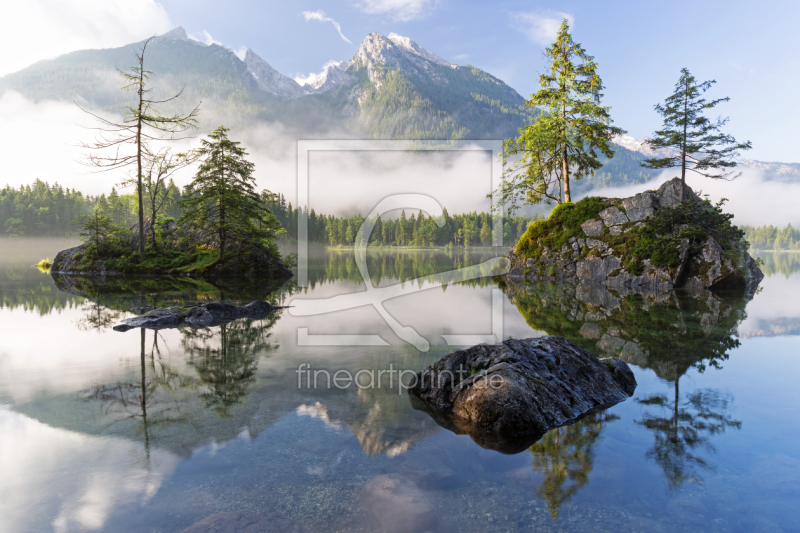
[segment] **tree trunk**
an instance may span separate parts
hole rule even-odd
[[[155,205],[156,203],[155,195],[151,195],[151,233],[152,245],[154,252],[157,248],[156,237],[155,231],[156,211]],[[156,195],[158,189],[155,189]]]
[[[566,111],[566,96],[567,90],[565,85],[562,85],[562,122],[564,130],[563,132],[562,147],[562,170],[564,186],[564,202],[571,202],[571,198],[569,178],[568,161],[567,138]]]
[[[138,91],[139,100],[138,104],[137,127],[136,141],[137,147],[137,180],[139,231],[139,255],[142,260],[145,254],[145,245],[143,200],[142,167],[141,133],[142,127],[143,85],[143,76],[144,48],[140,60],[140,71]]]
[[[684,121],[682,145],[682,157],[681,180],[681,188],[679,198],[681,204],[684,200],[685,179],[686,171],[686,153],[687,137],[688,115],[688,83],[685,90],[684,113]]]
[[[217,263],[221,263],[224,258],[224,254],[226,237],[225,210],[224,198],[225,194],[224,161],[224,148],[221,151],[220,163],[221,167],[221,182],[219,202],[220,216],[219,220],[220,228],[220,245]]]
[[[562,151],[562,170],[564,177],[564,202],[571,202],[570,184],[569,179],[568,167],[567,152],[567,147],[564,143]]]

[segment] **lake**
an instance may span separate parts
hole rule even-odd
[[[499,254],[488,251],[374,251],[366,258],[370,281],[379,293],[370,293],[349,251],[312,253],[306,288],[290,282],[283,286],[221,287],[185,279],[164,283],[115,279],[102,287],[89,280],[56,280],[30,265],[75,242],[62,240],[0,240],[0,530],[4,532],[52,531],[177,532],[217,512],[276,513],[313,532],[346,531],[721,531],[763,532],[800,531],[800,420],[795,411],[800,402],[800,254],[764,255],[766,276],[755,295],[617,294],[598,286],[511,284],[479,276],[438,285],[437,274],[484,263]],[[472,343],[558,334],[600,355],[615,354],[629,362],[639,384],[633,398],[554,431],[520,453],[503,455],[439,426],[427,413],[413,409],[402,386],[373,379],[380,370],[418,371],[448,353]],[[206,329],[111,330],[136,307],[219,301],[242,303],[258,298],[286,307],[261,320],[240,320]],[[402,477],[405,491],[389,504],[370,490],[377,480]],[[326,377],[339,373],[357,377],[346,387],[332,386]],[[393,296],[375,307],[372,295]],[[329,302],[342,302],[342,310],[331,311]]]

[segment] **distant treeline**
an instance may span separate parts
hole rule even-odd
[[[421,213],[407,217],[404,210],[396,219],[377,219],[369,240],[369,245],[398,246],[446,246],[451,243],[457,246],[492,246],[492,214],[472,212],[473,213],[451,215],[444,209],[441,228],[434,218]],[[352,246],[355,242],[359,229],[365,220],[365,216],[338,217],[331,215],[318,214],[312,208],[308,215],[308,237],[310,241],[335,246]],[[296,239],[298,211],[279,194],[268,202],[267,206],[285,228],[290,239]],[[540,219],[540,214],[533,217],[504,217],[503,222],[503,244],[508,245],[516,243],[532,221]]]
[[[746,226],[741,227],[745,232],[745,238],[750,244],[752,248],[762,250],[800,250],[800,229],[795,229],[790,223],[782,229],[771,225],[758,227]]]
[[[0,234],[12,236],[64,236],[78,233],[79,227],[73,223],[77,216],[89,214],[97,210],[110,217],[115,224],[129,228],[137,219],[137,202],[134,194],[119,195],[114,187],[108,197],[104,194],[98,196],[84,195],[79,191],[63,187],[57,183],[51,186],[46,182],[37,179],[32,185],[26,185],[16,189],[8,185],[0,191]],[[178,205],[181,195],[179,188],[171,181],[166,188],[166,197],[162,211],[166,216],[175,217],[180,215]]]
[[[21,186],[18,190],[8,185],[0,191],[0,234],[12,236],[62,236],[76,234],[80,230],[74,223],[75,217],[98,211],[120,226],[129,227],[137,222],[137,202],[134,194],[119,194],[114,187],[110,195],[91,196],[72,189],[65,189],[57,183],[51,186],[46,182],[37,180],[31,185]],[[397,219],[377,219],[369,241],[369,245],[388,246],[446,246],[451,243],[456,246],[492,245],[492,216],[488,213],[473,213],[450,215],[445,208],[440,227],[434,218],[421,213],[407,217],[404,211]],[[308,214],[308,236],[310,241],[335,246],[352,246],[365,217],[361,215],[347,217],[319,214],[312,208]],[[282,196],[265,192],[261,194],[264,208],[269,209],[281,223],[286,231],[281,238],[296,241],[298,210]],[[539,215],[532,217],[504,217],[503,222],[503,244],[510,245],[516,243],[532,221],[538,219]],[[183,192],[171,181],[159,194],[165,205],[159,212],[166,218],[176,219],[181,215],[180,202]],[[145,218],[149,218],[149,202],[145,201]]]

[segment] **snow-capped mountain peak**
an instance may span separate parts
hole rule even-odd
[[[449,62],[420,46],[409,38],[392,33],[389,39],[378,32],[368,34],[361,44],[358,51],[351,60],[348,66],[357,69],[366,68],[370,81],[380,84],[376,77],[380,77],[379,71],[381,67],[397,68],[414,75],[425,77],[438,77],[436,70],[438,66],[454,67]]]
[[[450,62],[444,59],[430,51],[420,46],[408,37],[402,36],[395,33],[390,33],[388,39],[398,46],[425,59],[444,66],[451,66]]]

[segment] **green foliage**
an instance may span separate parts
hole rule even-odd
[[[261,209],[261,198],[254,190],[255,181],[253,177],[254,165],[244,158],[247,154],[237,141],[230,141],[227,136],[228,129],[221,125],[209,136],[209,140],[204,139],[198,153],[203,160],[195,177],[181,203],[183,210],[179,224],[194,230],[200,235],[207,234],[206,239],[200,238],[197,242],[218,248],[218,262],[225,259],[226,247],[246,243],[266,244],[274,240],[277,233],[281,231],[280,224],[270,212]]]
[[[580,238],[585,236],[580,225],[588,220],[597,218],[599,214],[606,206],[602,203],[602,199],[598,197],[587,197],[576,203],[562,203],[553,210],[547,220],[539,221],[532,223],[517,244],[517,252],[523,258],[538,257],[541,253],[543,247],[554,249],[559,249],[573,237]]]
[[[75,222],[81,229],[79,234],[87,244],[99,250],[107,245],[106,239],[114,233],[118,228],[112,223],[110,218],[103,215],[98,209],[90,215],[81,215],[76,218]]]
[[[657,210],[654,215],[645,219],[644,224],[618,236],[610,238],[610,244],[625,256],[628,251],[632,259],[626,266],[626,271],[638,276],[642,270],[641,260],[649,259],[652,265],[656,267],[677,268],[680,264],[680,245],[682,239],[687,239],[689,243],[688,253],[690,257],[700,252],[702,244],[708,237],[713,237],[726,253],[730,254],[733,264],[737,263],[744,232],[730,222],[734,216],[721,211],[726,199],[712,205],[707,199],[699,202],[688,200],[673,208],[664,207]]]
[[[705,177],[730,179],[733,173],[729,170],[737,165],[735,159],[741,150],[746,150],[752,147],[750,142],[738,143],[731,135],[723,134],[719,130],[728,122],[727,118],[710,119],[704,116],[705,112],[722,102],[727,102],[729,97],[708,101],[700,96],[714,84],[715,80],[698,83],[686,68],[683,68],[673,94],[666,99],[663,105],[658,103],[654,108],[663,118],[663,129],[656,131],[654,137],[646,142],[655,150],[667,150],[669,154],[644,160],[642,166],[652,169],[662,169],[674,167],[682,167],[681,178],[684,184],[687,169]],[[684,193],[681,189],[681,201]]]
[[[640,276],[644,269],[644,266],[642,262],[636,260],[632,260],[625,265],[625,270],[635,276]]]
[[[579,180],[603,167],[599,157],[613,158],[611,139],[613,135],[624,133],[622,129],[611,125],[610,108],[601,105],[603,85],[594,60],[580,45],[572,40],[567,19],[562,22],[555,42],[545,50],[545,55],[550,62],[549,71],[540,76],[540,90],[526,102],[526,106],[542,110],[542,114],[537,122],[520,129],[518,137],[507,140],[504,144],[503,160],[505,164],[504,179],[499,191],[502,204],[512,209],[520,200],[529,203],[563,201],[571,202],[570,179]]]

